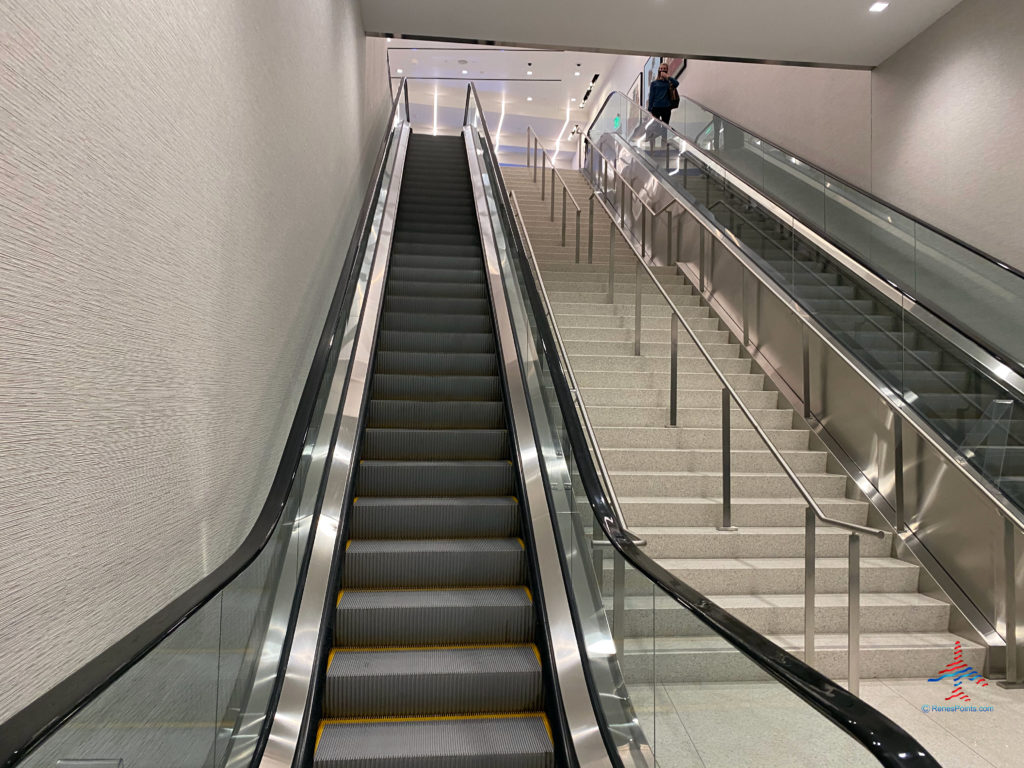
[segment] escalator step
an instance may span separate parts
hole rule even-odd
[[[393,352],[381,351],[376,353],[375,360],[376,371],[382,373],[406,374],[477,375],[495,375],[498,371],[497,356],[493,353],[472,353],[450,354],[423,352],[397,351]]]
[[[509,454],[509,444],[507,431],[503,429],[472,429],[468,430],[436,429],[417,430],[409,429],[380,429],[372,428],[365,431],[361,455],[364,460],[383,459],[408,460],[495,460],[507,458]]]
[[[437,401],[379,400],[370,401],[367,422],[367,427],[389,429],[500,429],[504,427],[504,404],[499,401],[492,402],[480,401]]]
[[[390,279],[394,281],[459,283],[478,283],[483,284],[485,280],[485,273],[481,264],[477,264],[474,268],[445,269],[438,265],[432,265],[426,268],[404,267],[393,265],[389,272]]]
[[[480,263],[478,256],[464,256],[454,255],[450,256],[430,255],[397,254],[392,256],[391,262],[394,267],[434,267],[450,269],[476,268]],[[471,265],[468,260],[474,260]]]
[[[400,331],[380,331],[378,349],[382,351],[469,353],[486,353],[494,351],[494,337],[492,333],[451,333]]]
[[[433,719],[385,720],[326,722],[322,727],[314,758],[315,768],[349,768],[355,766],[371,766],[375,768],[529,768],[555,768],[553,745],[545,716],[541,712],[527,715],[463,718],[454,717]]]
[[[497,539],[351,540],[347,546],[344,561],[344,588],[382,589],[389,588],[468,586],[515,586],[524,583],[526,576],[526,558],[522,542],[517,538]]]
[[[354,539],[509,538],[519,535],[519,506],[513,497],[452,497],[417,498],[359,497],[354,500],[350,514],[350,536]]]
[[[384,312],[391,312],[454,314],[476,314],[490,316],[489,309],[489,301],[485,298],[472,298],[468,299],[386,295],[384,301]]]
[[[356,496],[432,496],[436,497],[463,496],[497,496],[512,495],[515,489],[514,466],[509,460],[449,461],[418,461],[360,460],[356,475]]]
[[[536,648],[532,645],[511,646],[370,650],[335,649],[330,660],[324,692],[323,712],[326,717],[380,717],[445,715],[508,712],[535,710],[542,705],[542,670]]]
[[[424,401],[495,401],[501,399],[500,377],[494,376],[429,376],[390,374],[378,374],[373,379],[371,398],[376,399],[412,399]]]
[[[482,250],[479,244],[479,240],[474,244],[447,244],[406,242],[396,240],[391,251],[396,254],[437,255],[443,256],[464,255],[482,258]]]
[[[388,312],[383,315],[382,326],[383,330],[400,331],[473,332],[478,333],[491,331],[491,319],[485,315],[409,313]]]
[[[482,282],[422,282],[404,281],[395,279],[388,284],[388,291],[391,296],[435,297],[470,299],[486,299],[488,293],[486,284]]]
[[[533,638],[533,606],[529,593],[522,587],[501,588],[471,588],[436,590],[343,591],[339,597],[336,613],[334,640],[335,646],[358,646],[373,647],[454,644],[526,643]]]

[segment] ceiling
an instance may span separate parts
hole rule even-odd
[[[430,37],[464,41],[497,41],[512,45],[613,52],[800,63],[867,68],[877,66],[955,6],[960,0],[893,0],[882,14],[867,11],[874,0],[629,0],[516,0],[512,2],[488,2],[477,0],[361,0],[364,29],[370,34]]]
[[[524,146],[527,127],[532,127],[551,151],[570,147],[568,140],[558,145],[558,137],[567,138],[576,123],[586,124],[585,116],[597,98],[597,85],[586,104],[587,110],[579,108],[595,75],[607,78],[608,71],[623,58],[610,54],[473,45],[462,45],[405,39],[392,41],[388,48],[389,73],[396,88],[402,77],[408,78],[411,116],[415,130],[433,131],[435,93],[437,98],[437,133],[456,133],[462,127],[468,82],[472,80],[476,85],[492,137],[502,128],[496,144],[510,149]],[[640,71],[643,59],[637,59],[636,72]]]

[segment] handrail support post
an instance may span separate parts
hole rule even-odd
[[[578,207],[575,214],[575,263],[580,264],[581,235],[581,212]]]
[[[561,245],[564,249],[566,242],[566,213],[567,191],[566,187],[563,185],[562,194],[562,211],[561,234]]]
[[[727,387],[723,387],[721,391],[722,451],[722,525],[716,529],[723,532],[734,532],[739,529],[732,524],[731,493],[731,396]]]
[[[639,356],[641,352],[641,340],[642,306],[641,275],[641,267],[640,262],[637,262],[635,268],[636,279],[635,282],[635,317],[634,340],[634,356]]]
[[[588,264],[593,264],[593,259],[594,211],[594,196],[592,193],[589,199],[589,213],[588,236],[588,249],[587,258]]]
[[[1005,587],[1004,599],[1006,672],[1005,681],[998,682],[1000,687],[1013,689],[1024,688],[1024,681],[1018,655],[1020,639],[1017,630],[1016,548],[1015,538],[1016,533],[1014,524],[1009,519],[1004,517],[1003,526],[1004,573]]]
[[[860,682],[860,535],[852,531],[849,535],[848,592],[848,689],[854,696],[859,696]]]
[[[806,506],[805,511],[805,549],[804,574],[804,662],[810,666],[814,666],[815,660],[815,609],[816,587],[816,557],[815,553],[816,541],[816,518],[812,506]]]
[[[899,410],[893,410],[894,420],[894,457],[895,491],[896,533],[901,534],[906,531],[905,509],[904,461],[903,426],[902,417]]]
[[[615,226],[614,221],[610,221],[609,226],[609,251],[608,274],[608,291],[607,300],[609,304],[614,303],[614,256],[615,234]]]
[[[677,427],[678,417],[677,409],[678,403],[678,319],[673,311],[671,318],[670,359],[670,426]]]

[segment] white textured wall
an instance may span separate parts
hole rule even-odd
[[[966,0],[874,71],[872,78],[873,115],[872,130],[874,193],[976,246],[1024,270],[1024,249],[1019,232],[1024,201],[1024,3],[1020,0]]]
[[[243,539],[266,497],[317,339],[389,107],[383,42],[364,39],[358,7],[348,0],[123,0],[4,0],[0,7],[0,585],[0,721],[136,626],[221,562]]]
[[[867,72],[691,60],[681,83],[681,92],[820,166],[973,245],[1023,269],[1024,253],[1017,230],[1024,205],[1024,144],[1020,129],[1024,124],[1024,3],[1019,0],[965,0],[874,70]]]
[[[871,74],[865,70],[847,70],[690,60],[680,81],[680,92],[768,140],[785,148],[861,187],[871,188]]]

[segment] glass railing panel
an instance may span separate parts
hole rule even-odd
[[[861,262],[1005,360],[1019,366],[1024,359],[1024,338],[1020,333],[1020,301],[1024,296],[1024,278],[1021,274],[915,220],[850,185],[826,174],[684,97],[674,115],[673,133],[722,163],[807,224],[826,234]],[[605,133],[616,132],[650,155],[650,147],[633,133],[651,117],[627,97],[617,93],[610,96],[588,135],[597,143]],[[624,129],[613,125],[612,115],[623,116]],[[979,301],[992,308],[989,312],[977,313]],[[661,169],[663,157],[653,163]]]
[[[357,269],[343,303],[300,460],[279,520],[256,558],[211,599],[28,754],[19,765],[48,768],[62,761],[96,761],[97,767],[122,761],[125,766],[167,764],[167,755],[174,755],[174,764],[185,767],[247,766],[252,759],[273,698],[286,636],[302,576],[303,565],[333,426],[323,420],[337,366],[347,370],[380,226],[383,207],[394,170],[396,143],[389,142],[381,172],[380,183],[355,255]]]

